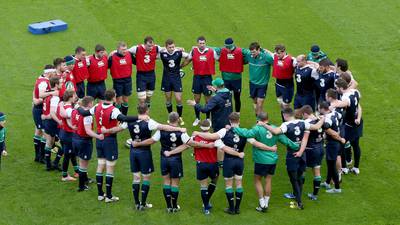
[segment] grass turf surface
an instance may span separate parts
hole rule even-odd
[[[0,223],[9,224],[211,224],[308,224],[313,223],[334,224],[400,224],[396,189],[399,185],[399,156],[394,149],[398,128],[399,109],[395,107],[399,104],[398,94],[399,80],[394,72],[399,70],[399,33],[400,21],[397,17],[400,7],[399,1],[314,1],[289,1],[282,3],[267,1],[174,1],[69,1],[4,1],[0,10],[0,20],[2,53],[0,57],[0,110],[7,114],[8,139],[7,144],[10,156],[2,160],[2,169],[0,173]],[[97,190],[93,184],[90,192],[76,193],[76,183],[62,183],[58,172],[44,172],[44,167],[33,162],[33,123],[31,117],[31,95],[34,82],[45,64],[51,63],[53,58],[70,54],[77,45],[85,46],[90,54],[95,44],[103,43],[109,51],[115,48],[117,41],[124,40],[130,45],[140,43],[145,35],[152,35],[161,46],[167,37],[172,37],[178,45],[190,49],[198,35],[205,35],[210,46],[221,46],[225,37],[232,36],[238,46],[247,47],[252,40],[259,41],[263,47],[271,49],[275,43],[284,43],[291,54],[296,55],[307,52],[311,44],[318,43],[331,59],[342,57],[348,60],[352,71],[359,83],[363,98],[364,136],[361,140],[362,155],[360,176],[347,175],[343,178],[342,195],[326,195],[322,189],[318,202],[305,201],[305,211],[292,210],[288,208],[288,200],[282,198],[283,193],[291,190],[284,164],[284,149],[280,146],[280,157],[276,174],[273,179],[273,192],[268,213],[262,214],[255,211],[257,200],[253,186],[251,152],[248,144],[244,182],[244,198],[242,202],[241,215],[232,217],[223,213],[226,202],[222,178],[212,199],[214,207],[211,217],[202,215],[199,187],[195,179],[195,164],[188,151],[184,153],[184,166],[185,176],[181,182],[179,201],[183,211],[175,215],[166,214],[162,191],[159,163],[158,144],[153,147],[156,172],[153,177],[148,201],[154,204],[154,208],[145,212],[137,212],[133,210],[128,152],[123,146],[129,132],[119,134],[120,156],[116,170],[113,189],[114,194],[122,198],[119,203],[107,205],[96,201]],[[70,23],[66,32],[40,36],[29,35],[26,28],[29,23],[58,18]],[[157,90],[153,99],[151,116],[159,122],[166,121],[166,111],[161,90],[161,63],[157,61]],[[248,98],[247,67],[244,73],[242,101],[242,127],[250,127],[255,123],[251,102]],[[265,106],[273,123],[280,124],[280,117],[271,79]],[[191,98],[191,72],[186,68],[187,75],[184,79],[184,99]],[[184,118],[189,129],[193,120],[193,110],[185,105]],[[312,179],[309,170],[306,177],[305,193],[311,190]],[[130,103],[130,114],[135,114],[136,96],[132,95]],[[89,171],[90,176],[94,178],[96,161],[92,160]]]

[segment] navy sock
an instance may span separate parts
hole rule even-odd
[[[106,174],[106,196],[107,198],[111,198],[113,197],[112,192],[113,176],[113,174]]]
[[[138,183],[133,183],[132,185],[132,189],[135,205],[141,204],[140,203],[139,198],[140,184]]]
[[[122,114],[127,115],[129,106],[128,103],[122,103],[121,108],[121,112]]]
[[[180,117],[182,117],[183,111],[183,105],[179,104],[177,104],[176,109],[177,107],[177,112]]]
[[[195,112],[195,117],[198,119],[200,119],[200,111],[195,108],[194,110]]]
[[[166,105],[166,107],[169,114],[170,112],[171,114],[172,110],[173,107],[171,102],[167,102]]]
[[[150,182],[148,181],[143,181],[141,188],[142,197],[141,201],[142,199],[141,203],[143,207],[144,206],[146,205],[147,196],[149,192],[150,188]]]
[[[51,148],[47,147],[45,147],[45,155],[46,167],[47,169],[51,169],[52,168],[51,161]]]
[[[164,185],[163,188],[163,192],[167,207],[168,208],[172,208],[171,199],[171,186],[169,185]]]
[[[236,200],[235,205],[235,209],[237,212],[240,208],[240,204],[243,196],[243,190],[240,186],[240,188],[237,188],[235,194]]]
[[[39,161],[40,152],[41,138],[35,135],[33,139],[35,154],[35,161]]]
[[[67,175],[68,169],[70,158],[70,153],[66,152],[64,155],[64,157],[62,165],[62,169],[63,177],[66,177]]]
[[[171,196],[172,206],[173,208],[177,208],[177,204],[179,193],[179,188],[174,186],[172,186],[171,189]]]
[[[205,209],[208,209],[209,204],[209,200],[208,195],[207,187],[201,187],[201,196],[203,203]]]
[[[230,211],[234,211],[235,206],[234,205],[234,196],[233,189],[231,188],[226,188],[225,191],[226,196],[228,201],[229,209]]]
[[[103,174],[101,173],[96,173],[96,179],[98,191],[98,196],[102,196],[104,195],[103,188]]]
[[[212,183],[211,182],[208,186],[208,190],[207,188],[208,194],[208,202],[211,198],[211,197],[213,194],[216,188],[216,184]]]

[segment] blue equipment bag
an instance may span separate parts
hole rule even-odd
[[[61,20],[52,20],[50,21],[40,22],[31,24],[29,25],[28,30],[33,34],[46,34],[52,32],[64,31],[65,30],[68,28],[68,24]]]

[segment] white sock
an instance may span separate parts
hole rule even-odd
[[[268,196],[264,196],[264,198],[265,206],[268,207],[269,205],[269,201],[270,197]]]
[[[265,204],[265,202],[264,198],[260,198],[259,200],[259,204],[263,209],[266,205]]]

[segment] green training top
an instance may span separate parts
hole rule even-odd
[[[277,144],[278,140],[281,143],[294,149],[298,149],[299,145],[289,139],[283,134],[278,135],[274,135],[268,130],[264,127],[260,125],[256,125],[249,130],[245,128],[234,128],[234,131],[237,135],[248,138],[254,138],[258,141],[266,145],[271,147]],[[267,164],[276,164],[277,160],[278,160],[278,156],[277,152],[263,150],[253,146],[253,150],[252,154],[254,163]],[[275,127],[274,125],[271,126]]]
[[[222,72],[221,70],[222,79],[223,78],[225,80],[237,80],[241,79],[242,75],[241,73]],[[220,56],[221,50],[223,48],[217,47],[212,47],[217,54],[219,56]],[[244,50],[242,47],[242,53],[244,56]]]
[[[313,53],[312,52],[308,53],[307,57],[307,61],[310,61],[318,63],[322,60],[326,58],[327,58],[327,56],[324,52],[320,51],[318,54],[318,57],[316,58],[313,57]]]
[[[0,142],[4,142],[5,140],[6,132],[6,128],[0,128]]]
[[[245,62],[249,63],[249,79],[251,83],[258,85],[267,85],[269,81],[270,77],[270,74],[271,66],[273,63],[273,59],[271,55],[262,49],[260,53],[256,58],[252,57],[249,49],[244,49],[243,53]]]

